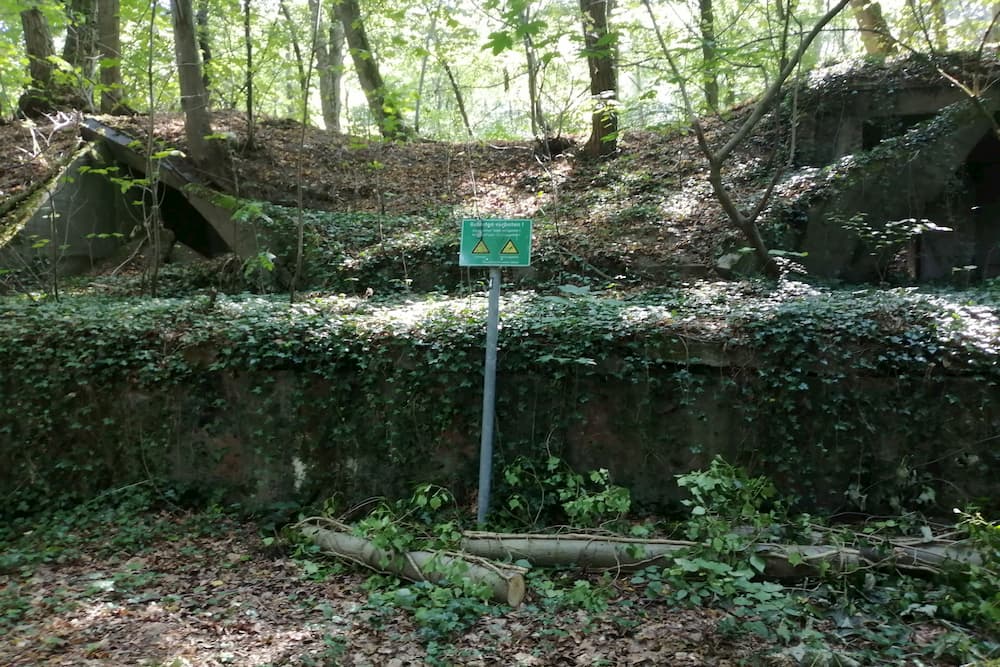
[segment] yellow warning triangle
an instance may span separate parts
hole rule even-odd
[[[485,243],[483,239],[480,239],[476,245],[472,248],[472,254],[488,254],[490,253],[489,249]]]
[[[508,239],[505,245],[501,248],[500,254],[505,255],[516,255],[520,253],[512,240]]]

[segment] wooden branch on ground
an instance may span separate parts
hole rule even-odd
[[[633,572],[650,566],[665,567],[697,544],[688,541],[643,539],[575,534],[538,534],[534,535],[479,532],[465,532],[460,548],[465,552],[493,560],[528,560],[532,565],[546,567],[575,565],[588,570]],[[847,573],[863,569],[894,569],[910,573],[938,573],[946,563],[974,563],[979,561],[978,554],[963,543],[941,540],[891,540],[880,549],[857,549],[844,546],[759,544],[748,547],[765,563],[763,575],[770,578],[788,580],[819,576],[824,572]]]
[[[368,540],[340,531],[330,530],[311,524],[299,526],[302,533],[320,547],[323,551],[380,572],[393,574],[414,582],[424,581],[437,582],[445,577],[444,573],[459,565],[464,571],[464,575],[477,582],[489,585],[495,601],[517,607],[523,600],[526,589],[523,568],[506,564],[493,563],[482,558],[460,554],[449,554],[421,551],[398,554],[377,547]]]

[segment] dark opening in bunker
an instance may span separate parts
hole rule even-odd
[[[160,216],[164,227],[174,233],[176,241],[185,245],[206,257],[212,257],[229,252],[229,247],[212,226],[187,199],[181,192],[161,182],[157,186]]]
[[[984,278],[1000,275],[1000,140],[993,131],[986,133],[970,153],[966,161],[966,173],[973,200],[972,215],[975,231],[975,244],[976,248],[975,263],[981,270]]]
[[[882,117],[865,120],[862,124],[862,149],[867,150],[875,147],[882,141],[888,138],[902,135],[909,129],[920,123],[935,117],[934,112],[924,114],[913,114],[897,116]]]
[[[164,227],[173,231],[178,241],[207,257],[212,257],[229,251],[228,246],[211,225],[179,191],[160,182],[159,187],[161,215]]]

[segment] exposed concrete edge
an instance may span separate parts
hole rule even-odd
[[[96,149],[94,142],[89,142],[67,157],[56,173],[27,192],[5,212],[0,215],[0,249],[7,247],[19,234],[37,211],[49,201],[57,191],[67,171],[79,160]]]
[[[207,186],[182,161],[169,157],[158,159],[158,178],[166,185],[180,192],[213,228],[234,253],[242,258],[256,255],[260,249],[258,237],[262,231],[251,224],[236,221],[231,210],[216,203],[217,198],[226,196]],[[146,174],[148,167],[148,158],[132,147],[136,140],[132,137],[91,117],[86,117],[81,124],[81,134],[90,141],[100,141],[109,147],[115,160],[127,165],[133,170]]]

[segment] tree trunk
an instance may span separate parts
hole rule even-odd
[[[319,83],[321,108],[325,129],[340,133],[340,70],[342,66],[343,30],[338,21],[328,23],[326,15],[320,15],[323,10],[320,0],[309,0],[312,20],[317,29],[315,52]]]
[[[285,0],[279,0],[279,8],[285,19],[296,62],[300,92],[299,99],[304,99],[305,95],[306,77],[306,66],[299,38],[297,25],[290,13]]]
[[[203,84],[207,92],[210,96],[211,86],[211,80],[209,72],[209,64],[212,59],[212,54],[209,27],[209,7],[208,0],[200,0],[196,14],[197,38],[202,58],[202,74]]]
[[[717,55],[714,14],[713,0],[699,0],[699,25],[701,36],[701,47],[703,59],[703,87],[706,103],[710,110],[717,112],[719,107],[719,87],[718,76],[716,71]]]
[[[330,17],[328,38],[329,58],[329,93],[328,100],[330,107],[330,113],[332,125],[328,125],[327,129],[337,132],[342,132],[341,120],[342,100],[342,84],[344,68],[344,51],[345,39],[343,27],[334,15]]]
[[[443,56],[438,55],[438,61],[446,75],[450,85],[468,137],[470,141],[474,139],[474,136],[464,102],[464,97],[450,66]]]
[[[930,0],[930,22],[934,48],[940,52],[945,52],[948,48],[946,16],[946,9],[943,0]]]
[[[79,68],[83,77],[87,79],[92,78],[97,46],[97,11],[96,0],[70,0],[66,7],[69,20],[62,56],[67,63],[75,68]]]
[[[991,23],[986,33],[983,38],[983,45],[992,49],[993,53],[997,51],[1000,44],[1000,3],[993,3],[991,11]]]
[[[851,0],[850,5],[856,22],[867,54],[871,56],[884,57],[891,55],[896,52],[895,40],[883,15],[879,3],[868,0]]]
[[[120,0],[98,0],[98,49],[101,61],[100,68],[100,82],[101,86],[100,109],[102,113],[111,114],[122,112],[122,86],[120,60]]]
[[[430,26],[425,37],[424,46],[424,55],[421,57],[416,99],[416,105],[414,113],[414,132],[419,134],[420,130],[420,120],[424,97],[424,89],[428,65],[431,55],[431,44],[437,42],[437,32],[436,27],[438,15],[437,12],[440,8],[440,3],[432,18]]]
[[[577,567],[587,570],[633,572],[649,567],[669,567],[677,556],[683,556],[701,545],[687,541],[623,538],[578,534],[516,534],[465,532],[461,545],[462,552],[498,561],[523,559],[538,567]],[[859,549],[836,545],[791,545],[762,543],[751,546],[748,552],[761,558],[764,563],[763,575],[774,579],[791,580],[821,576],[825,571],[841,574],[876,568],[919,573],[940,572],[949,564],[964,563],[981,564],[981,558],[975,550],[963,543],[943,540],[926,540],[900,539],[887,541],[877,548]]]
[[[207,105],[207,93],[202,80],[192,0],[171,0],[171,14],[174,31],[174,42],[181,96],[181,103],[185,116],[185,133],[190,153],[196,165],[225,190],[231,190],[233,181],[230,159],[225,144],[216,139],[209,138],[213,133]]]
[[[489,584],[494,601],[516,607],[522,602],[525,593],[524,568],[508,565],[501,565],[466,557],[460,554],[450,555],[421,551],[398,554],[376,547],[369,540],[342,532],[329,530],[313,525],[303,525],[300,531],[324,551],[358,564],[383,572],[391,573],[411,581],[439,581],[445,578],[443,572],[456,563],[460,565],[466,576],[478,583]]]
[[[255,145],[254,91],[253,60],[253,45],[251,37],[251,0],[243,0],[243,20],[246,62],[245,78],[246,100],[247,130],[247,149],[253,149]]]
[[[406,139],[410,133],[403,121],[399,107],[389,98],[376,60],[365,31],[358,0],[340,0],[336,6],[336,12],[343,26],[345,39],[350,51],[357,75],[372,114],[382,136],[387,139]]]
[[[51,34],[47,20],[37,6],[20,12],[21,21],[25,45],[25,51],[28,58],[28,68],[31,81],[30,85],[42,93],[49,92],[52,84],[52,76],[54,65],[49,58],[55,53]]]
[[[50,58],[55,54],[52,38],[47,19],[37,6],[20,12],[26,54],[28,59],[28,68],[30,80],[29,87],[18,100],[18,110],[27,117],[37,117],[58,107],[73,103],[72,97],[66,89],[57,86],[53,78],[54,66]]]
[[[547,139],[550,133],[545,117],[540,97],[540,89],[539,76],[541,67],[533,41],[529,32],[525,31],[522,39],[525,52],[526,62],[532,134],[538,139]],[[526,4],[519,16],[523,25],[529,25],[531,18],[529,8]]]
[[[618,96],[616,54],[614,34],[609,32],[608,21],[612,0],[580,0],[580,6],[583,13],[585,50],[590,74],[590,91],[595,108],[592,115],[592,127],[591,134],[585,148],[586,154],[592,157],[613,154],[617,147],[616,138],[618,126],[617,98]]]

